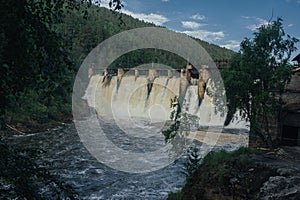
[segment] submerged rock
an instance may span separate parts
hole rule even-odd
[[[270,177],[268,181],[263,184],[263,186],[257,196],[257,199],[267,199],[265,200],[274,199],[290,199],[295,200],[300,199],[300,177],[296,177],[290,176],[291,177],[277,176],[273,176],[275,177]]]

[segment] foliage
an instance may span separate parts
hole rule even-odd
[[[165,137],[165,142],[169,142],[172,139],[177,135],[177,131],[179,130],[180,122],[179,117],[180,109],[181,111],[180,105],[178,101],[178,97],[176,95],[170,102],[170,107],[172,110],[170,116],[170,118],[172,121],[173,122],[168,129],[162,131],[162,133]]]
[[[53,24],[60,22],[65,8],[74,9],[79,6],[78,1],[60,1],[56,0],[48,1],[31,1],[23,0],[19,1],[14,0],[10,1],[2,1],[0,11],[1,14],[0,27],[2,35],[1,40],[0,80],[1,80],[0,89],[1,93],[0,112],[1,116],[14,109],[17,109],[19,105],[23,103],[24,95],[28,97],[32,96],[32,92],[36,93],[33,98],[38,94],[38,99],[37,103],[39,108],[37,111],[41,109],[42,115],[47,106],[51,105],[48,98],[58,95],[62,96],[67,101],[70,88],[70,77],[66,76],[71,72],[71,63],[68,57],[68,52],[64,51],[62,40],[52,29]],[[27,103],[36,99],[26,99]]]
[[[91,50],[104,40],[116,34],[129,29],[154,26],[154,24],[138,20],[124,14],[119,14],[122,19],[122,23],[120,25],[118,17],[111,11],[105,8],[100,8],[93,6],[87,9],[87,21],[80,16],[81,11],[74,11],[65,16],[64,22],[56,27],[58,32],[62,34],[67,41],[66,47],[70,49],[71,57],[78,69],[83,60]],[[98,66],[101,67],[106,67],[115,68],[120,67],[129,68],[138,66],[142,64],[154,62],[155,63],[161,63],[177,69],[181,68],[187,64],[187,61],[175,54],[157,49],[142,49],[130,52],[123,55],[117,59],[109,66]],[[208,52],[212,57],[214,59],[229,59],[234,53],[233,51],[213,45],[201,40],[196,39]]]
[[[85,19],[81,17],[81,11],[74,11],[67,14],[64,18],[64,23],[58,24],[55,30],[65,38],[65,48],[69,49],[70,57],[74,62],[75,67],[77,70],[80,66],[83,60],[93,48],[94,48],[100,43],[112,36],[125,30],[141,27],[150,26],[155,26],[149,23],[145,23],[124,14],[120,14],[122,18],[123,23],[120,25],[119,20],[114,13],[109,10],[105,8],[101,8],[93,6],[87,9],[87,18]],[[125,66],[132,63],[132,60],[142,59],[141,55],[136,55],[126,59],[122,59],[121,58],[122,62],[118,62],[113,64],[114,67],[120,65]]]
[[[82,19],[87,17],[88,14],[87,9],[92,6],[99,5],[101,1],[83,0],[68,0],[64,1],[56,0],[13,0],[11,1],[1,1],[0,16],[0,103],[0,117],[2,128],[4,123],[14,122],[23,119],[25,123],[28,118],[41,120],[50,119],[66,112],[70,113],[71,91],[75,70],[69,49],[65,47],[65,39],[56,31],[56,25],[63,22],[66,14],[75,11],[77,11]],[[122,4],[120,0],[111,0],[111,8],[116,11],[121,9]],[[62,113],[60,109],[64,106]]]
[[[175,96],[170,102],[170,107],[172,110],[170,116],[169,127],[166,127],[162,132],[165,138],[165,142],[172,145],[170,152],[176,155],[182,155],[183,151],[187,151],[190,157],[190,160],[185,164],[186,170],[183,172],[186,174],[190,174],[196,166],[195,167],[195,162],[199,159],[197,155],[198,151],[197,147],[190,149],[185,148],[190,144],[191,140],[188,139],[190,132],[193,127],[197,127],[199,122],[199,117],[193,115],[185,112],[182,112],[181,109],[184,99],[180,97]],[[192,163],[188,163],[190,161]]]
[[[169,195],[168,199],[223,199],[222,197],[237,199],[252,199],[259,190],[260,186],[268,179],[271,174],[276,174],[273,170],[266,169],[266,167],[258,165],[251,160],[251,156],[254,154],[260,154],[257,150],[242,147],[237,150],[230,152],[223,150],[217,151],[213,151],[206,155],[199,166],[197,168],[187,179],[185,184],[181,191]],[[266,170],[263,174],[261,170]]]
[[[199,154],[199,148],[195,146],[188,148],[188,156],[187,160],[184,164],[185,168],[185,170],[184,172],[187,177],[188,178],[192,176],[195,171],[199,168],[200,164],[201,158]]]
[[[224,60],[228,59],[234,55],[235,53],[234,51],[224,48],[226,47],[221,47],[214,44],[209,43],[205,41],[195,38],[194,38],[196,41],[200,43],[200,44],[207,52],[212,58],[214,60]]]
[[[236,110],[240,110],[241,114],[246,120],[250,121],[250,135],[259,135],[267,144],[271,148],[276,147],[276,141],[271,138],[269,127],[271,118],[278,115],[276,112],[280,112],[282,102],[281,95],[290,79],[292,70],[292,66],[289,62],[290,57],[292,52],[296,50],[295,44],[299,40],[284,33],[282,21],[279,17],[277,20],[266,25],[262,25],[254,34],[254,39],[246,38],[241,44],[241,48],[239,53],[233,56],[230,62],[230,68],[223,71],[223,77],[226,89],[229,106],[229,116],[227,122],[229,122]]]
[[[184,98],[175,96],[170,102],[170,107],[172,110],[170,114],[171,125],[167,129],[162,131],[162,132],[165,137],[165,142],[169,142],[173,140],[172,139],[176,138],[180,138],[182,139],[188,135],[192,127],[194,127],[198,125],[199,119],[198,117],[185,112],[182,112],[181,108],[183,104]]]

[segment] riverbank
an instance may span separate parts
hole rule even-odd
[[[224,151],[214,152],[205,157],[203,162],[190,178],[188,177],[185,185],[182,190],[176,193],[170,194],[168,199],[217,199],[221,200],[238,199],[300,199],[300,147],[283,147],[275,151],[258,150],[243,149],[228,153]]]
[[[29,119],[25,122],[15,122],[7,123],[5,124],[5,128],[2,130],[0,130],[0,139],[2,138],[6,138],[15,135],[23,135],[35,133],[40,132],[48,131],[60,126],[64,126],[64,125],[72,122],[73,118],[72,114],[70,112],[69,114],[65,114],[60,116],[55,120],[51,119],[48,120],[43,122],[35,120]]]

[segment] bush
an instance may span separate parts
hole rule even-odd
[[[68,101],[59,96],[48,96],[48,98],[45,98],[38,92],[32,89],[23,92],[19,92],[18,95],[10,98],[11,99],[9,107],[6,111],[4,116],[2,116],[3,120],[3,124],[5,127],[5,123],[13,124],[18,125],[16,124],[21,124],[21,129],[25,128],[25,133],[27,129],[35,128],[33,129],[38,130],[42,127],[41,124],[47,124],[46,126],[52,125],[54,121],[64,121],[66,116],[71,116],[70,114],[72,109],[71,105],[71,101],[72,100]]]
[[[225,197],[224,196],[233,198],[238,197],[238,199],[249,199],[259,188],[262,184],[269,176],[273,171],[265,168],[267,167],[257,165],[251,160],[250,155],[259,153],[259,151],[243,147],[235,151],[229,152],[223,150],[211,152],[203,158],[202,162],[194,172],[187,176],[186,183],[182,189],[182,190],[176,193],[171,193],[167,199],[218,199]],[[262,176],[258,177],[261,172],[262,171],[268,172]],[[187,162],[190,163],[189,159]]]

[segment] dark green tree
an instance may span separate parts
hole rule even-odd
[[[276,147],[277,143],[276,139],[272,137],[270,126],[273,120],[277,120],[278,114],[282,107],[282,102],[281,95],[284,91],[285,87],[290,80],[293,67],[289,61],[292,52],[296,50],[295,44],[299,40],[286,34],[283,28],[282,19],[278,18],[277,20],[269,23],[258,28],[254,35],[253,39],[246,38],[241,44],[239,53],[232,57],[230,64],[231,67],[223,72],[223,76],[226,89],[227,97],[229,104],[229,118],[231,119],[234,113],[239,110],[244,118],[250,122],[250,138],[253,136],[258,136],[271,148]]]
[[[1,0],[0,15],[0,118],[0,126],[10,121],[12,117],[16,118],[16,113],[27,115],[28,119],[37,118],[41,118],[47,120],[57,114],[52,112],[65,109],[64,103],[70,104],[70,98],[74,66],[70,58],[69,49],[65,48],[65,40],[55,31],[55,25],[62,22],[66,13],[77,10],[82,12],[82,17],[87,17],[87,9],[92,5],[99,5],[101,1],[83,0],[11,0],[9,1]],[[121,0],[112,0],[110,5],[113,10],[120,10],[122,6]]]

